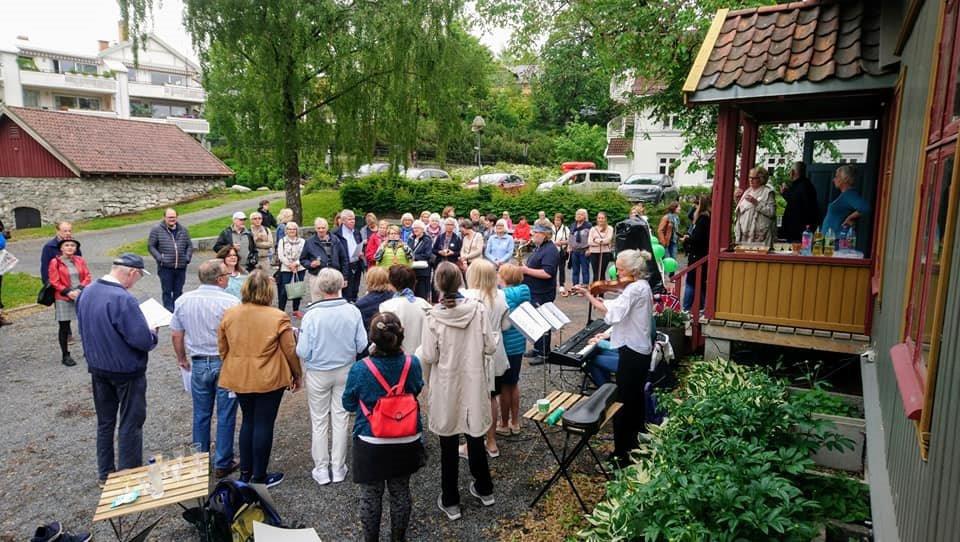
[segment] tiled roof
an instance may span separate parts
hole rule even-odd
[[[201,176],[230,176],[234,172],[176,125],[98,117],[83,114],[14,107],[8,107],[12,119],[34,133],[57,154],[82,174],[162,175]]]
[[[608,143],[608,146],[606,156],[625,156],[628,151],[632,150],[632,141],[627,138],[611,138]]]
[[[667,85],[662,81],[644,78],[645,77],[636,77],[633,81],[631,91],[635,96],[645,96],[658,93],[666,89]]]
[[[706,89],[725,89],[734,85],[744,88],[781,82],[790,83],[801,81],[820,82],[834,78],[844,80],[867,74],[878,75],[883,73],[879,65],[880,3],[871,0],[838,1],[832,0],[807,0],[799,2],[729,11],[715,41],[696,88],[699,92]]]

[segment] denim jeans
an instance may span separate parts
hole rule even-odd
[[[234,434],[236,423],[237,399],[231,396],[228,390],[218,387],[218,381],[222,362],[218,356],[199,356],[191,359],[192,372],[191,391],[193,402],[193,432],[192,442],[199,443],[203,452],[210,452],[210,429],[214,406],[216,404],[217,421],[214,466],[221,469],[231,467],[234,455]]]
[[[575,251],[570,253],[571,263],[571,284],[575,285],[584,284],[589,284],[590,280],[589,261],[586,252],[579,251]]]
[[[146,379],[144,374],[129,379],[125,378],[107,377],[91,374],[94,403],[97,419],[97,436],[96,440],[98,471],[98,478],[104,481],[111,472],[142,466],[142,430],[146,415]],[[114,434],[116,430],[117,436],[117,454],[120,460],[115,462],[114,443]]]
[[[243,415],[239,438],[241,473],[250,473],[252,483],[265,483],[270,456],[272,448],[275,421],[285,388],[280,388],[271,392],[259,393],[238,393],[238,402]]]
[[[172,312],[174,309],[175,300],[181,296],[186,278],[186,269],[175,269],[158,266],[157,274],[161,283],[162,297],[162,304],[167,310]]]
[[[591,378],[597,386],[601,386],[610,380],[611,375],[617,372],[619,361],[619,352],[616,350],[607,350],[597,347],[597,355],[588,361],[587,368]]]

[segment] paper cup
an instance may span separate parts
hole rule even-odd
[[[549,413],[550,407],[550,401],[547,399],[539,399],[537,402],[537,407],[539,412],[543,414]]]

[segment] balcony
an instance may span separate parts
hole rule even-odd
[[[37,71],[21,70],[20,75],[22,85],[26,87],[43,88],[74,91],[83,91],[89,93],[109,94],[114,95],[117,91],[117,80],[110,78],[101,77],[94,75],[86,75]]]
[[[185,132],[189,134],[208,134],[210,130],[209,123],[206,119],[198,118],[172,117],[156,118],[131,116],[130,119],[140,121],[147,122],[173,124],[178,126]]]
[[[204,103],[206,99],[204,88],[194,87],[188,87],[168,84],[162,85],[155,85],[148,83],[130,81],[128,85],[130,97],[165,99],[185,101],[199,103]]]

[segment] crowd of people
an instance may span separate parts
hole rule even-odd
[[[592,225],[583,209],[567,224],[559,213],[550,221],[543,212],[531,225],[523,216],[514,225],[508,213],[457,219],[453,207],[440,213],[405,214],[397,225],[367,214],[361,227],[352,211],[343,209],[332,222],[317,217],[312,234],[305,238],[287,209],[280,211],[275,227],[265,201],[247,227],[245,213],[236,213],[214,246],[217,256],[198,265],[199,288],[182,292],[193,249],[189,235],[172,208],[149,233],[148,244],[161,284],[163,304],[172,309],[171,339],[178,366],[191,372],[190,389],[193,405],[192,441],[201,451],[215,450],[211,462],[217,479],[239,472],[240,480],[271,487],[283,482],[284,473],[270,468],[275,422],[285,391],[306,390],[312,429],[312,478],[321,486],[343,482],[350,473],[360,488],[360,519],[367,539],[378,539],[384,489],[389,492],[392,539],[404,540],[411,508],[410,476],[427,463],[423,445],[424,426],[439,438],[441,477],[437,506],[451,521],[461,517],[458,463],[465,458],[473,475],[467,491],[485,507],[496,502],[489,461],[501,455],[496,437],[521,433],[520,384],[524,354],[535,365],[551,347],[548,333],[527,350],[528,340],[507,316],[522,303],[545,304],[560,295],[586,296],[615,327],[609,341],[619,353],[621,378],[643,378],[644,355],[649,365],[651,292],[644,279],[648,253],[624,250],[613,260],[613,229],[601,211]],[[158,329],[151,329],[129,289],[148,272],[143,257],[127,253],[116,258],[108,275],[93,279],[67,222],[44,248],[42,270],[56,290],[56,316],[64,364],[70,365],[71,320],[78,320],[97,413],[97,476],[102,485],[111,472],[141,465],[146,402],[146,366],[149,352],[157,346]],[[403,395],[421,398],[428,409],[426,427],[415,407],[416,422],[403,434],[385,433],[376,408]],[[637,400],[623,394],[625,422],[618,422],[615,460],[624,462],[643,424],[642,392]],[[614,301],[596,299],[586,286],[611,262],[635,283]],[[237,408],[242,412],[237,451],[234,447]],[[572,285],[564,285],[564,268],[571,268]],[[644,385],[639,381],[623,388],[633,394]],[[216,415],[216,435],[209,434]]]

